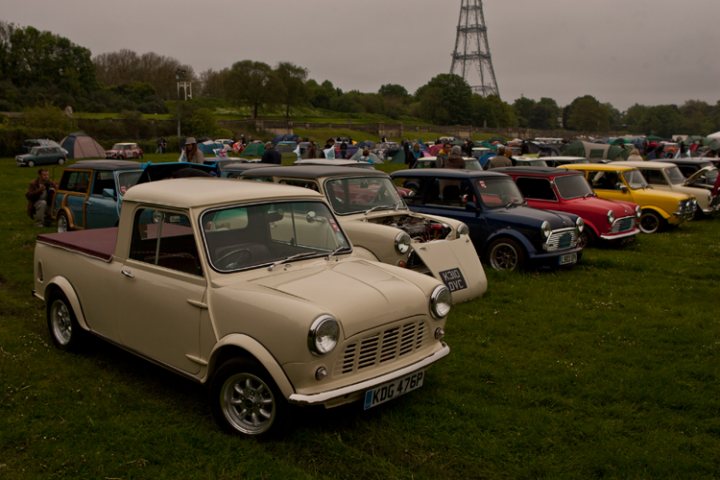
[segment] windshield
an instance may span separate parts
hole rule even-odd
[[[389,210],[406,208],[405,204],[399,195],[394,185],[388,177],[354,177],[328,180],[325,184],[325,193],[335,212],[340,215],[344,215],[385,209]]]
[[[686,179],[678,167],[674,166],[673,167],[669,167],[665,169],[669,183],[673,185],[681,185],[685,183]]]
[[[515,183],[510,177],[505,178],[499,177],[494,178],[482,178],[474,179],[475,185],[479,193],[482,204],[489,208],[501,208],[520,205],[524,204],[524,199],[520,191]]]
[[[228,207],[205,212],[201,217],[202,230],[209,262],[214,269],[221,272],[229,272],[266,265],[278,264],[300,259],[323,256],[350,250],[350,244],[327,206],[321,202],[275,202],[257,205]]]
[[[622,173],[628,185],[633,189],[647,188],[648,184],[641,172],[638,170],[630,170]]]
[[[483,170],[482,166],[481,165],[477,159],[467,160],[466,158],[465,163],[465,169],[470,170]]]
[[[555,184],[561,196],[566,199],[580,198],[594,195],[592,188],[590,186],[583,175],[569,175],[567,176],[560,176],[555,178]]]
[[[118,179],[118,184],[120,196],[124,195],[128,189],[136,184],[142,172],[143,171],[137,170],[138,171],[132,170],[134,171],[122,172],[117,175]]]

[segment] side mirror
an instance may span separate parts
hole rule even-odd
[[[624,193],[627,193],[628,191],[628,187],[625,185],[621,183],[618,183],[617,185],[618,189]]]

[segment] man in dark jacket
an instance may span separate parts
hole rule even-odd
[[[282,155],[276,150],[271,142],[267,142],[265,145],[265,151],[261,159],[261,163],[265,163],[282,164]]]
[[[27,212],[30,218],[35,219],[35,225],[39,227],[48,226],[52,223],[51,212],[51,208],[53,201],[56,188],[56,184],[50,179],[48,169],[39,169],[37,178],[31,182],[25,195],[27,200]]]

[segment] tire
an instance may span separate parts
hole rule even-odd
[[[642,232],[647,234],[651,234],[660,231],[664,224],[664,219],[660,217],[660,215],[655,212],[651,210],[643,210],[640,217],[639,222],[639,227]]]
[[[48,328],[52,342],[57,348],[67,351],[75,351],[81,346],[84,340],[85,333],[79,325],[73,310],[66,296],[61,291],[56,291],[49,295],[46,308]]]
[[[66,214],[60,211],[57,215],[57,221],[56,219],[57,227],[57,232],[61,233],[64,232],[70,231],[70,224]]]
[[[30,159],[27,163],[27,165],[29,168],[33,168],[35,166],[35,162],[31,160]]]
[[[58,165],[61,166],[65,163],[65,159],[63,158],[59,158],[57,162]]]
[[[486,251],[486,261],[494,270],[501,271],[515,271],[524,267],[526,254],[522,246],[516,240],[509,238],[501,238],[491,242]]]
[[[271,377],[264,368],[254,361],[242,358],[235,358],[224,363],[213,376],[210,385],[210,401],[213,417],[220,427],[227,432],[261,438],[274,436],[281,431],[287,415],[288,405]]]

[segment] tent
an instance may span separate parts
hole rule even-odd
[[[629,153],[626,149],[619,145],[615,145],[578,141],[574,141],[564,145],[561,149],[562,155],[571,156],[578,156],[587,158],[591,160],[611,160],[626,159]]]
[[[105,159],[106,155],[105,149],[96,141],[91,137],[83,132],[74,132],[65,137],[61,142],[61,146],[68,152],[68,158],[74,159],[97,158]]]
[[[706,138],[710,139],[711,140],[720,140],[720,131],[718,131],[707,136]]]

